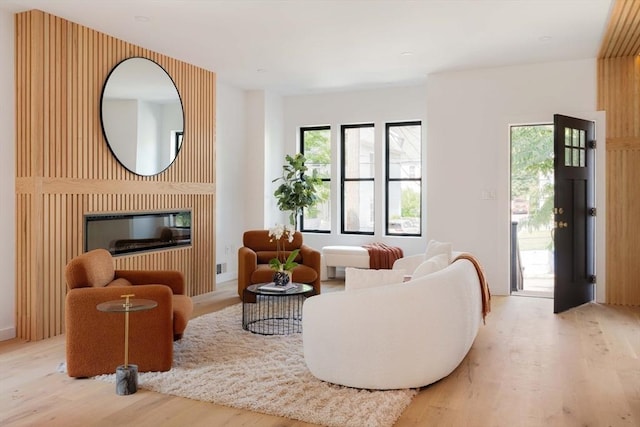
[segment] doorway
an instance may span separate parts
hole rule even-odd
[[[554,210],[554,124],[535,124],[533,125],[514,125],[510,127],[511,165],[511,262],[512,267],[511,282],[511,294],[515,295],[553,298],[555,273],[554,260]]]

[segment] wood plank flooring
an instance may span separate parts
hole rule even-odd
[[[449,377],[422,389],[397,422],[396,427],[418,426],[640,426],[640,308],[592,304],[588,304],[558,315],[552,314],[552,300],[520,297],[494,297],[492,311],[464,361]],[[64,359],[64,335],[42,341],[27,343],[13,340],[0,343],[0,426],[15,426],[233,426],[302,427],[312,424],[141,390],[130,396],[117,396],[113,385],[86,379],[73,379],[55,371]],[[196,317],[238,302],[235,281],[219,285],[216,292],[194,298]],[[323,283],[323,291],[340,291],[343,287],[336,281]],[[415,324],[417,340],[420,326]]]

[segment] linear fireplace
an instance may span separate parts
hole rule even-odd
[[[179,210],[175,211],[110,213],[88,214],[84,215],[84,252],[98,248],[108,249],[113,255],[142,252],[191,245],[191,210]]]

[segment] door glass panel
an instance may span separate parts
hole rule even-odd
[[[565,140],[564,144],[565,148],[565,157],[564,166],[571,167],[586,167],[586,162],[585,152],[586,148],[586,134],[584,130],[568,128],[565,128]]]

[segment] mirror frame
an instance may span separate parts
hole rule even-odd
[[[111,153],[120,165],[130,172],[136,175],[149,177],[158,175],[162,173],[172,166],[179,154],[184,143],[184,139],[186,124],[186,120],[183,100],[178,88],[170,74],[159,64],[155,61],[149,58],[140,56],[128,57],[118,62],[109,72],[104,81],[102,88],[100,99],[100,120],[103,136]],[[180,142],[176,141],[175,154],[167,165],[161,164],[162,170],[159,166],[153,173],[142,173],[139,171],[133,170],[125,164],[119,156],[116,149],[110,140],[107,134],[107,128],[110,128],[109,123],[105,124],[104,109],[104,97],[109,81],[120,65],[130,60],[139,60],[141,59],[147,61],[155,66],[165,74],[173,86],[179,100],[182,118],[182,130],[176,132],[176,137],[181,137]],[[156,145],[161,141],[155,141]],[[136,142],[138,144],[139,138]]]

